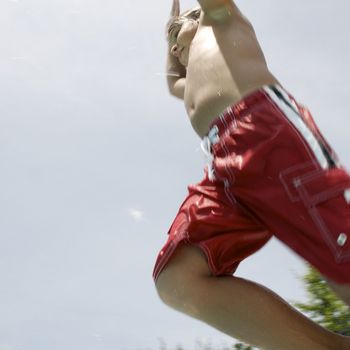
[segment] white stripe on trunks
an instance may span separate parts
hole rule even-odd
[[[281,98],[277,96],[275,92],[269,87],[264,87],[265,91],[268,95],[279,108],[287,118],[294,126],[299,132],[307,143],[315,156],[316,159],[320,165],[324,170],[329,168],[329,162],[323,151],[319,141],[299,114],[297,107],[295,104],[284,91],[284,90],[276,86],[276,88],[283,97],[285,101]],[[285,102],[288,101],[288,104]]]

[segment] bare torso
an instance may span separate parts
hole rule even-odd
[[[263,54],[255,34],[254,30],[249,22],[235,6],[235,10],[231,13],[230,20],[223,23],[218,23],[213,25],[213,21],[208,22],[205,16],[201,15],[199,26],[190,48],[186,79],[186,83],[184,99],[186,109],[193,127],[199,136],[203,137],[207,132],[212,121],[230,105],[238,101],[246,95],[262,86],[277,83],[276,79],[269,71]]]

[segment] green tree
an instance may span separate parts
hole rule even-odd
[[[308,267],[308,272],[304,275],[303,280],[308,295],[308,299],[306,303],[294,303],[294,306],[313,320],[329,330],[346,335],[350,335],[350,312],[349,307],[340,300],[338,298],[329,287],[325,280],[321,276],[318,272],[311,267]]]

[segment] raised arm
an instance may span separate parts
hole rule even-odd
[[[184,66],[180,64],[179,60],[175,56],[171,54],[171,44],[168,48],[167,69],[167,80],[169,91],[172,95],[177,97],[183,100],[184,96],[186,79],[186,70]]]
[[[236,7],[233,1],[231,0],[197,0],[200,5],[202,10],[207,18],[209,18],[217,22],[223,22],[227,19],[230,18],[231,14],[234,10]]]
[[[182,99],[184,98],[185,85],[186,81],[186,69],[179,61],[171,52],[172,44],[174,43],[168,42],[168,50],[167,65],[166,69],[167,73],[167,80],[169,91],[172,95]],[[179,16],[180,12],[180,7],[179,0],[173,0],[173,3],[168,24],[167,25],[167,30],[169,25],[175,17]]]

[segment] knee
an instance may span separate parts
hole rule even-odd
[[[162,301],[167,305],[171,307],[180,311],[184,311],[187,305],[193,304],[194,300],[194,291],[193,280],[187,278],[186,273],[180,269],[174,268],[166,268],[161,272],[156,282],[156,289],[159,296]]]
[[[206,282],[211,275],[207,262],[202,252],[191,246],[183,245],[177,249],[175,253],[158,277],[156,284],[157,291],[162,301],[170,307],[194,316],[200,307],[200,300],[199,296],[201,290],[205,289]]]
[[[211,275],[206,261],[202,254],[196,250],[184,247],[177,252],[177,254],[168,263],[164,269],[160,274],[156,282],[156,288],[160,298],[165,304],[177,310],[195,317],[197,316],[201,307],[201,300],[200,296],[206,288],[206,285]]]

